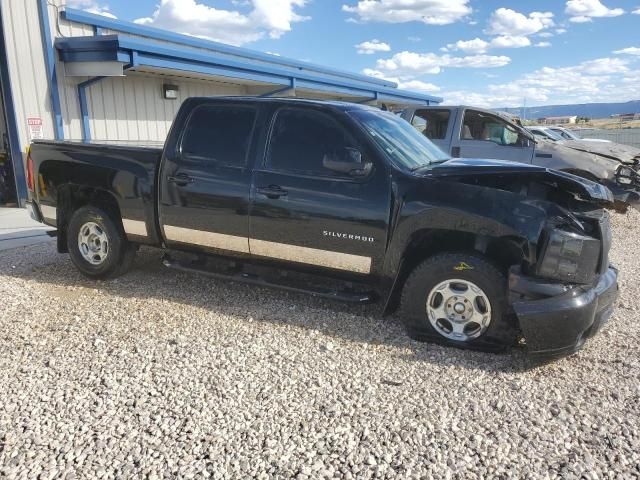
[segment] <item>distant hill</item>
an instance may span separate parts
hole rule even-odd
[[[574,115],[592,118],[605,118],[615,114],[634,113],[640,113],[640,100],[621,103],[594,103],[567,105],[556,105],[519,108],[495,108],[501,110],[521,116],[520,118],[533,119],[556,116],[569,116]]]

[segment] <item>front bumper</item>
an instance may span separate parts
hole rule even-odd
[[[610,267],[593,285],[567,287],[561,284],[550,283],[526,276],[516,269],[510,271],[509,282],[512,307],[516,314],[530,355],[541,358],[550,359],[571,354],[581,348],[585,341],[596,333],[612,314],[615,301],[618,295],[617,269]]]

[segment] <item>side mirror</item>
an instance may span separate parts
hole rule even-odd
[[[362,155],[360,151],[354,148],[345,148],[341,154],[336,156],[325,155],[323,158],[323,167],[331,171],[349,175],[355,177],[365,177],[372,171],[373,167],[372,162],[363,161]]]

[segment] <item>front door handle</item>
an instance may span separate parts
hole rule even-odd
[[[176,185],[183,186],[194,182],[193,178],[185,174],[179,174],[175,176],[169,176],[167,177],[167,181],[171,183],[175,183]]]
[[[271,185],[267,187],[257,187],[256,190],[257,193],[265,196],[271,199],[277,199],[284,196],[288,195],[287,191],[276,185]]]

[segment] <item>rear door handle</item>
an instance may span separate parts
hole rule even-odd
[[[167,181],[171,183],[175,183],[176,185],[183,186],[194,182],[195,180],[191,177],[185,174],[179,174],[175,176],[169,176],[167,177]]]
[[[271,185],[267,187],[257,187],[256,190],[257,193],[265,196],[271,199],[276,199],[288,195],[287,191],[276,185]]]

